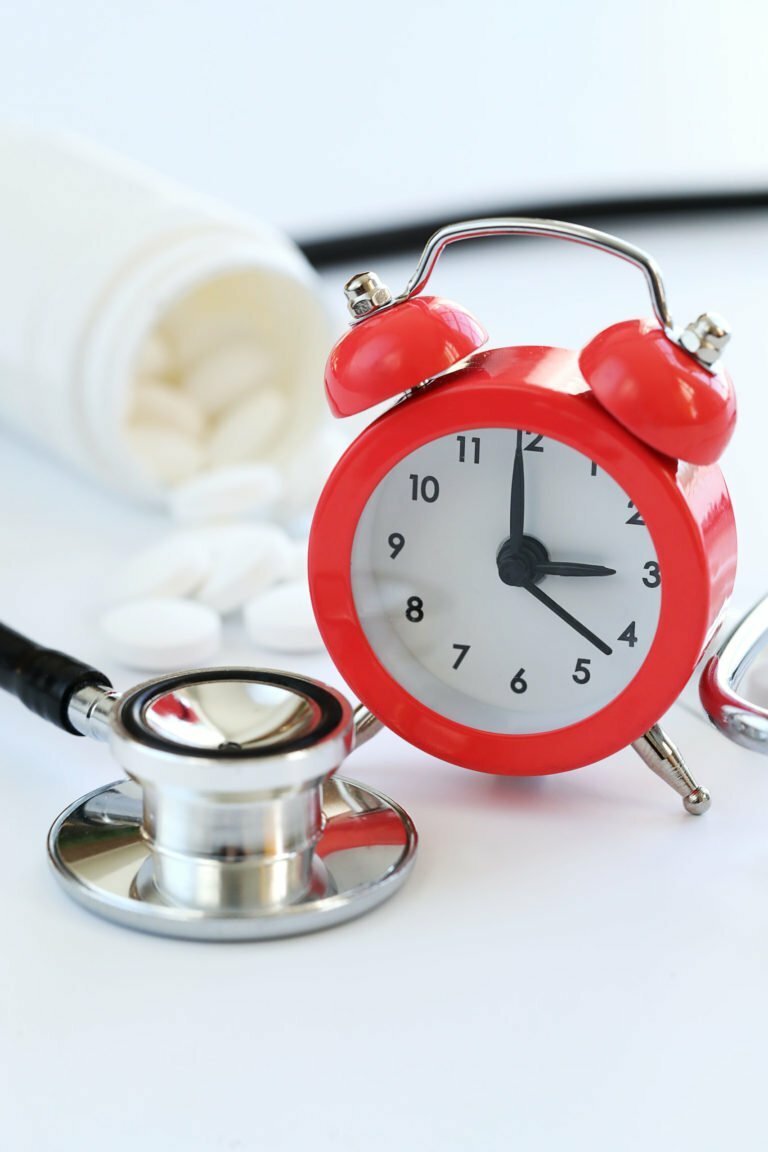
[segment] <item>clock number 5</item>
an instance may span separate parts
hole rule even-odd
[[[575,683],[582,685],[587,684],[590,680],[591,676],[590,667],[591,660],[588,658],[577,658],[575,669],[572,678]]]

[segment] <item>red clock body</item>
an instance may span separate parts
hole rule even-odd
[[[388,727],[425,752],[473,770],[525,776],[565,771],[605,757],[636,739],[658,721],[686,684],[721,615],[734,583],[736,551],[734,516],[719,466],[682,463],[643,442],[602,406],[581,374],[578,354],[558,348],[522,347],[477,352],[457,368],[416,390],[377,419],[353,442],[330,475],[317,507],[310,537],[309,574],[314,609],[325,644],[350,689]],[[525,543],[506,564],[504,550],[518,530]]]

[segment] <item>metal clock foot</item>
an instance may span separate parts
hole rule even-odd
[[[706,812],[710,806],[711,798],[707,789],[698,785],[689,771],[679,750],[659,725],[654,725],[641,737],[633,742],[632,746],[647,766],[679,794],[683,799],[684,807],[689,814],[700,815]]]

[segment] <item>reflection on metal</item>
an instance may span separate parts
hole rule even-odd
[[[736,743],[751,750],[768,754],[768,711],[739,694],[739,687],[750,667],[768,642],[768,597],[764,597],[741,621],[717,653],[705,665],[700,682],[700,698],[710,719],[718,729]]]
[[[199,939],[246,939],[288,935],[329,926],[363,913],[391,895],[407,876],[414,859],[417,835],[409,818],[396,804],[366,786],[335,778],[334,772],[354,747],[376,731],[379,723],[363,709],[354,714],[345,697],[318,682],[278,672],[222,668],[165,677],[99,703],[92,690],[71,708],[83,729],[95,724],[132,782],[112,785],[77,801],[53,824],[48,847],[57,874],[73,898],[117,922],[155,932]]]

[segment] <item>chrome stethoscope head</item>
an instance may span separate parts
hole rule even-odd
[[[352,707],[342,694],[318,681],[274,670],[227,668],[196,670],[150,680],[119,696],[101,673],[62,654],[43,649],[0,625],[0,685],[18,696],[30,708],[69,732],[104,740],[129,779],[103,787],[76,801],[55,820],[49,835],[49,855],[59,880],[75,900],[117,923],[156,933],[194,939],[239,940],[288,936],[338,924],[375,907],[399,888],[413,864],[418,839],[412,821],[399,806],[373,789],[335,775],[347,755],[381,727],[369,711]]]
[[[414,859],[417,833],[402,808],[370,788],[335,776],[336,770],[357,744],[377,729],[365,711],[356,722],[350,704],[340,693],[314,680],[269,670],[225,668],[189,672],[145,682],[122,696],[90,686],[71,698],[69,718],[84,733],[104,738],[131,782],[111,785],[77,801],[56,820],[49,835],[49,853],[58,876],[71,896],[110,919],[149,931],[188,938],[228,940],[285,936],[331,926],[361,914],[390,896],[407,876]]]

